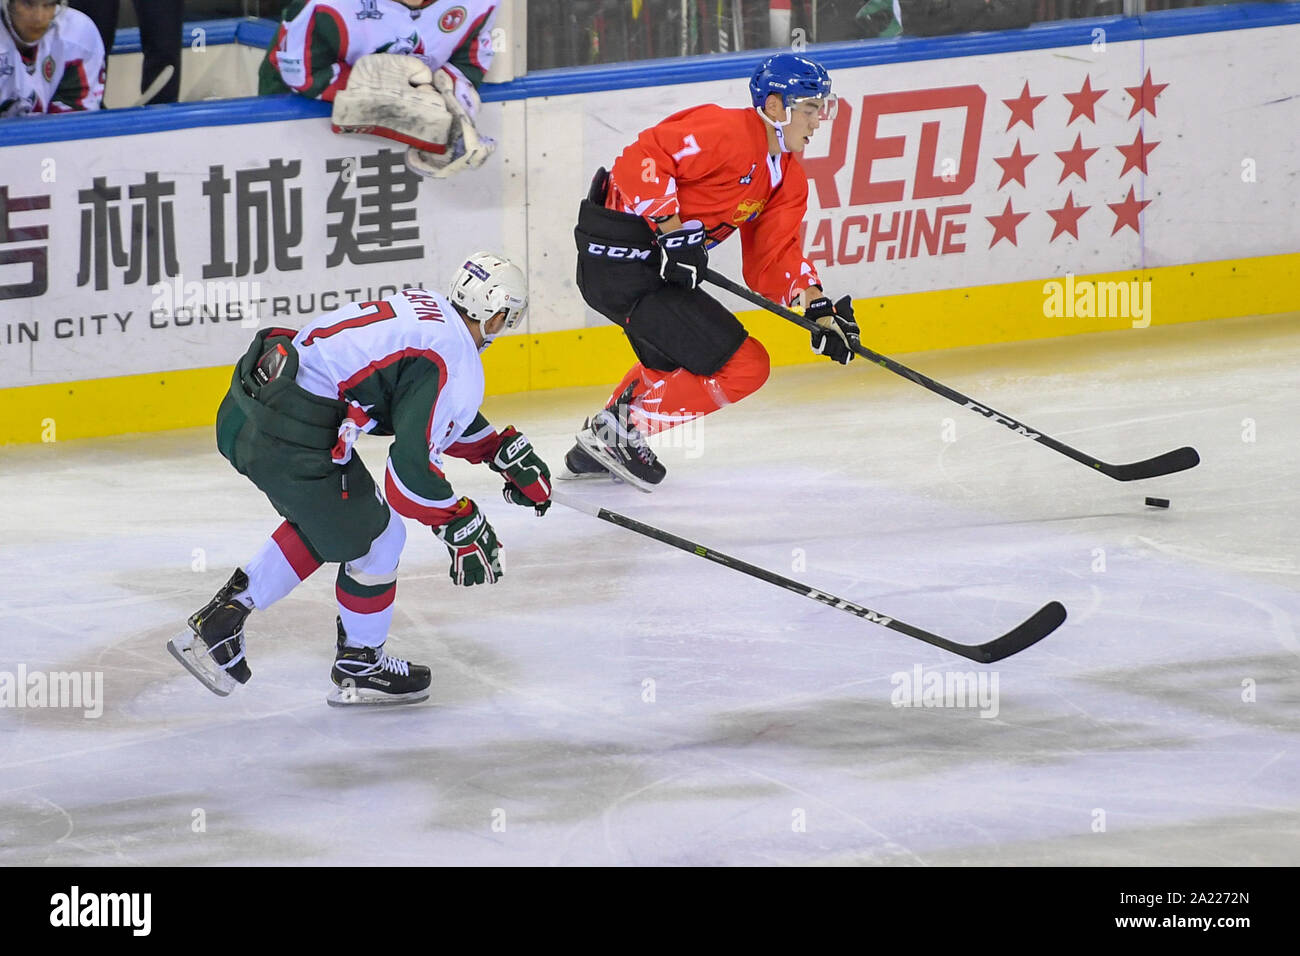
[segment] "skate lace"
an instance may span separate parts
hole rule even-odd
[[[655,459],[654,454],[646,443],[645,439],[635,427],[629,427],[628,432],[628,444],[644,464],[651,464]]]
[[[408,661],[401,659],[395,658],[383,653],[376,665],[377,669],[404,676],[409,676],[409,671],[410,665]]]
[[[651,464],[655,459],[654,454],[647,444],[646,440],[637,427],[631,424],[628,413],[624,412],[619,416],[624,425],[624,437],[626,446],[633,450],[644,464]]]

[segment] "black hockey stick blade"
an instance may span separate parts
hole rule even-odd
[[[552,500],[560,504],[787,590],[798,595],[845,612],[968,659],[981,663],[990,663],[1007,658],[1033,645],[1053,632],[1066,618],[1065,608],[1057,601],[1050,602],[1010,632],[981,645],[960,644],[901,620],[820,590],[621,514],[561,493],[553,492]]]
[[[1156,477],[1189,469],[1199,464],[1200,458],[1194,448],[1184,447],[1143,461],[1116,465],[1098,459],[1003,414],[889,357],[867,348],[857,336],[849,335],[850,347],[855,354],[957,404],[967,408],[1061,454],[1119,481],[1130,481]],[[802,315],[773,301],[710,269],[705,272],[706,280],[809,331],[815,330],[816,326]]]
[[[1057,629],[1066,619],[1066,609],[1060,602],[1052,601],[1042,607],[1028,619],[1007,633],[989,642],[969,648],[973,653],[964,656],[981,663],[991,663],[1002,660],[1020,652],[1037,643]]]
[[[1200,463],[1200,456],[1194,448],[1187,446],[1142,461],[1118,465],[1102,463],[1099,467],[1108,476],[1120,481],[1129,481],[1146,479],[1179,472],[1193,468]]]

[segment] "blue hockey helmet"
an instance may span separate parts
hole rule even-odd
[[[800,100],[809,99],[831,100],[831,79],[825,68],[809,58],[792,53],[778,53],[769,57],[759,65],[752,76],[749,84],[753,106],[762,110],[769,95],[776,94],[782,98],[783,105],[788,108]]]

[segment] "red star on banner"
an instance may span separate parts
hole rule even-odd
[[[1085,149],[1082,146],[1080,133],[1070,150],[1055,152],[1064,165],[1058,184],[1064,181],[1072,173],[1076,173],[1082,180],[1086,181],[1086,161],[1100,149],[1098,148]]]
[[[1035,97],[1030,95],[1027,80],[1018,98],[1001,100],[1012,111],[1006,130],[1009,131],[1017,122],[1024,121],[1029,128],[1034,128],[1033,117],[1033,111],[1047,96],[1041,96]]]
[[[1125,157],[1125,163],[1119,175],[1121,177],[1131,169],[1138,169],[1144,175],[1148,174],[1147,164],[1146,160],[1149,153],[1158,145],[1159,141],[1145,143],[1141,128],[1139,129],[1135,141],[1130,146],[1120,146],[1114,147]]]
[[[1013,180],[1017,181],[1022,187],[1026,186],[1024,173],[1027,166],[1038,154],[1022,154],[1019,140],[1017,140],[1012,152],[1009,156],[993,160],[1003,168],[1003,175],[998,187],[999,189]]]
[[[1018,246],[1016,230],[1021,221],[1030,214],[1026,212],[1020,214],[1013,211],[1011,198],[1008,198],[1004,211],[999,215],[985,217],[994,228],[993,237],[989,245],[990,250],[1002,238],[1008,239],[1014,246]]]
[[[1149,68],[1140,87],[1124,88],[1135,101],[1128,118],[1132,118],[1145,108],[1152,116],[1156,116],[1156,98],[1170,84],[1153,84],[1151,80],[1151,72]]]
[[[1064,232],[1069,232],[1073,238],[1078,239],[1078,220],[1091,206],[1080,206],[1074,205],[1072,190],[1067,196],[1067,200],[1062,208],[1057,210],[1047,210],[1048,214],[1054,219],[1056,224],[1052,235],[1048,242],[1053,241]]]
[[[1064,97],[1071,103],[1071,113],[1066,125],[1072,123],[1075,119],[1085,116],[1091,122],[1095,124],[1095,104],[1108,91],[1105,89],[1093,91],[1090,85],[1090,76],[1087,76],[1081,89],[1078,93],[1063,93]]]
[[[1151,200],[1136,201],[1134,187],[1131,186],[1126,198],[1121,203],[1107,204],[1116,217],[1116,222],[1111,234],[1113,236],[1124,226],[1130,226],[1135,232],[1140,234],[1139,216],[1143,209],[1150,204]]]

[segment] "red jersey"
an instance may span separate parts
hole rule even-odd
[[[682,110],[643,132],[614,162],[606,207],[643,216],[654,229],[657,221],[677,215],[683,220],[702,220],[712,247],[739,229],[741,236],[745,280],[749,287],[783,304],[790,304],[798,293],[821,282],[814,268],[803,255],[798,239],[808,200],[807,176],[793,153],[769,156],[765,122],[751,108],[729,109],[711,104]]]

